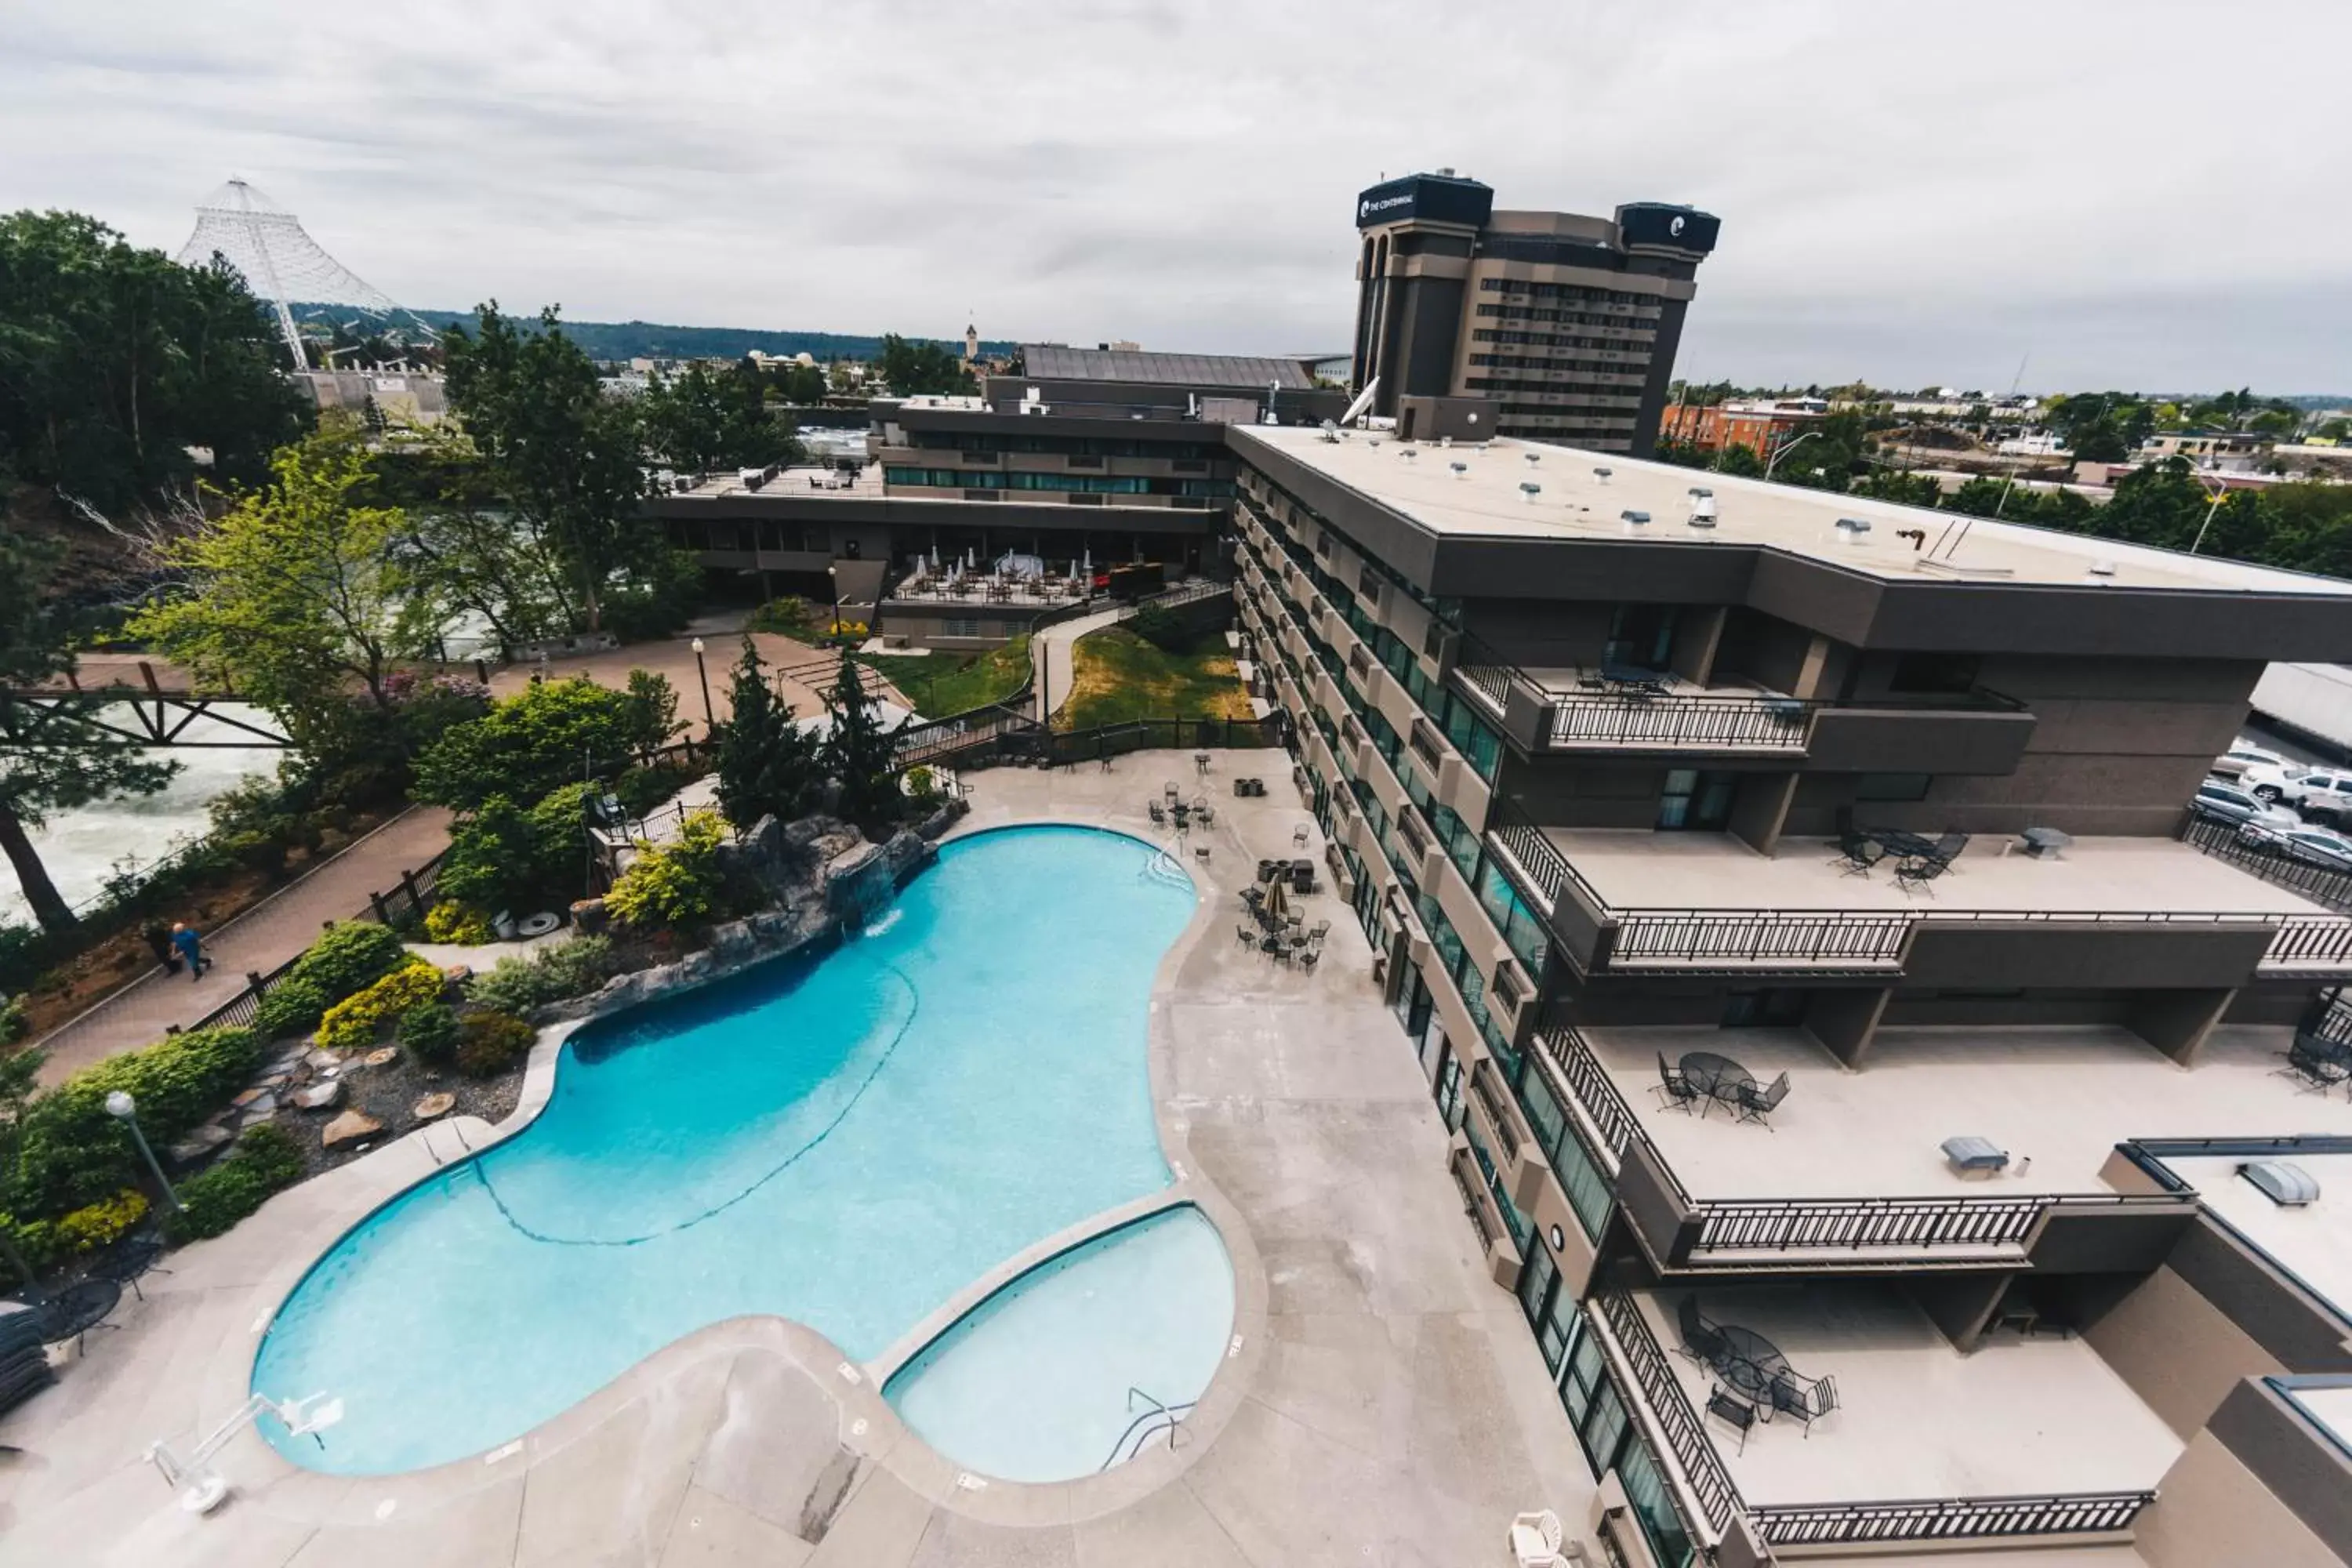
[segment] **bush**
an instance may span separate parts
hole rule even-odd
[[[331,926],[298,960],[289,977],[316,985],[329,1005],[358,992],[405,963],[407,958],[397,933],[387,927],[360,920]]]
[[[69,1212],[56,1223],[53,1235],[57,1245],[74,1253],[84,1254],[110,1246],[129,1233],[148,1215],[149,1200],[137,1188],[125,1188],[108,1198]]]
[[[788,637],[805,642],[814,642],[818,634],[814,612],[806,601],[797,596],[787,595],[766,602],[754,610],[747,621],[748,630]]]
[[[613,973],[613,949],[609,937],[580,936],[567,942],[543,947],[529,957],[503,958],[491,971],[471,981],[469,999],[485,1007],[517,1015],[525,1014],[538,1006],[594,990]]]
[[[460,1033],[458,1016],[448,1005],[436,1002],[415,1006],[402,1016],[395,1034],[402,1049],[419,1062],[435,1068],[446,1068],[456,1059]]]
[[[473,945],[489,942],[495,936],[488,916],[478,908],[450,899],[435,904],[425,916],[425,927],[427,937],[436,942]]]
[[[129,1132],[105,1108],[106,1096],[119,1089],[134,1096],[142,1130],[154,1145],[173,1141],[221,1107],[249,1080],[259,1063],[262,1041],[253,1030],[218,1027],[169,1037],[155,1045],[106,1059],[30,1100],[16,1125],[15,1167],[0,1202],[21,1221],[51,1220],[106,1199],[138,1182],[142,1168]]]
[[[264,995],[257,1010],[254,1030],[268,1042],[308,1033],[315,1029],[331,1002],[320,984],[290,973],[274,984]]]
[[[700,922],[716,911],[721,884],[716,852],[728,835],[725,822],[717,813],[698,812],[685,818],[678,841],[641,850],[606,895],[606,907],[619,921],[637,928],[681,926]]]
[[[303,1173],[302,1155],[289,1134],[272,1124],[264,1123],[247,1130],[226,1159],[180,1185],[181,1209],[166,1215],[163,1226],[166,1239],[175,1245],[221,1235],[258,1208],[271,1195],[299,1179]]]
[[[523,1019],[503,1012],[491,1011],[471,1014],[463,1020],[456,1058],[458,1069],[469,1078],[488,1079],[505,1071],[528,1055],[535,1041],[537,1032]]]
[[[583,678],[537,683],[499,704],[485,717],[453,726],[416,760],[415,795],[417,799],[472,812],[498,795],[512,801],[536,800],[581,775],[583,760],[609,768],[626,763],[633,750],[643,710],[625,693],[609,690]]]
[[[24,1037],[28,1028],[24,1000],[21,996],[0,997],[0,1046],[14,1044]]]
[[[419,962],[394,973],[327,1010],[315,1037],[318,1045],[327,1049],[348,1050],[365,1047],[373,1041],[381,1026],[415,1007],[438,1000],[445,984],[440,971],[430,963]]]

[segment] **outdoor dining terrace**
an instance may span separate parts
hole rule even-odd
[[[1719,1287],[1601,1288],[1584,1309],[1619,1377],[1635,1389],[1651,1430],[1663,1434],[1688,1509],[1719,1531],[1736,1512],[1770,1546],[1969,1536],[2087,1535],[2127,1528],[2184,1447],[2171,1429],[2079,1335],[2007,1331],[1964,1355],[1896,1283],[1810,1279],[1800,1282]],[[1750,1398],[1743,1389],[1768,1389],[1776,1377],[1789,1389],[1835,1389],[1825,1412],[1800,1415],[1795,1396]]]

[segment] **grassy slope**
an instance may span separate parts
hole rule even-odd
[[[1003,647],[973,656],[936,652],[923,657],[859,656],[859,662],[874,667],[896,686],[925,719],[943,718],[1003,700],[1030,679],[1029,636],[1024,632]]]
[[[1078,729],[1149,718],[1250,718],[1252,710],[1222,632],[1211,632],[1179,653],[1169,653],[1121,626],[1112,626],[1084,637],[1074,645],[1073,694],[1055,718],[1055,728]]]

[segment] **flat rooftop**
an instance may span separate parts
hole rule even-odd
[[[1865,499],[1775,484],[1616,455],[1512,438],[1446,447],[1368,431],[1347,431],[1334,442],[1314,428],[1234,426],[1230,440],[1246,456],[1248,442],[1263,443],[1439,536],[1676,542],[1697,548],[1769,548],[1892,581],[1986,581],[2077,586],[2096,582],[2139,588],[2352,595],[2352,582],[2306,575]],[[1689,527],[1692,487],[1712,489],[1719,513],[1713,530]],[[1870,531],[1855,537],[1835,526],[1842,517],[1869,521]],[[1926,529],[1924,548],[1895,537],[1897,529]],[[2113,576],[2093,577],[2094,563],[2113,564]],[[1644,525],[1624,521],[1627,510],[1648,513]],[[1519,488],[1529,481],[1541,487],[1531,500]]]
[[[2000,1337],[1964,1356],[1906,1296],[1891,1284],[1824,1280],[1696,1290],[1701,1310],[1710,1321],[1761,1333],[1802,1376],[1834,1378],[1842,1405],[1808,1434],[1792,1419],[1758,1425],[1741,1444],[1737,1432],[1711,1419],[1703,1424],[1740,1491],[1749,1504],[1783,1504],[2153,1489],[2182,1450],[2182,1441],[2079,1336]],[[1703,1411],[1716,1374],[1681,1353],[1676,1311],[1685,1289],[1638,1292],[1635,1298],[1694,1411]]]
[[[2282,1208],[2239,1173],[2240,1165],[2269,1155],[2161,1156],[2164,1165],[2197,1189],[2206,1207],[2344,1312],[2352,1313],[2352,1152],[2319,1154],[2297,1151],[2275,1156],[2307,1172],[2320,1185],[2320,1198],[2305,1206]],[[2348,1110],[2330,1097],[2300,1095],[2307,1113],[2302,1131],[2352,1132],[2346,1118],[2328,1113]],[[2352,1394],[2331,1394],[2327,1419],[2340,1431],[2352,1433]],[[2234,1136],[2284,1135],[2266,1127],[2242,1127],[2218,1115],[2202,1122],[2207,1135],[2225,1128]]]
[[[879,462],[868,462],[850,475],[831,465],[809,465],[785,468],[754,492],[742,483],[736,469],[710,473],[691,488],[658,499],[680,497],[708,498],[811,493],[837,495],[844,498],[879,499],[884,493],[882,469]]]
[[[1023,374],[1034,379],[1139,383],[1204,388],[1277,386],[1294,390],[1312,389],[1314,382],[1299,360],[1288,358],[1178,353],[1076,348],[1056,344],[1024,344]]]
[[[1846,874],[1833,841],[1784,837],[1769,858],[1727,835],[1626,829],[1545,829],[1545,835],[1612,910],[1715,910],[1802,911],[1906,911],[1927,916],[1991,911],[2151,913],[2329,914],[2329,910],[2177,840],[2147,837],[2078,837],[2058,858],[2036,858],[2013,847],[2013,835],[1976,835],[1932,889],[1906,893],[1887,868],[1865,876]]]
[[[2117,1143],[2132,1139],[2352,1135],[2352,1106],[2344,1096],[2309,1094],[2278,1073],[2289,1032],[2282,1027],[2225,1025],[2214,1030],[2194,1067],[2183,1068],[2123,1027],[1882,1027],[1862,1070],[1849,1070],[1801,1029],[1688,1027],[1586,1027],[1583,1037],[1643,1129],[1693,1198],[1983,1197],[2108,1193],[2100,1172]],[[2168,1161],[2233,1224],[2244,1209],[2250,1237],[2279,1238],[2287,1266],[2301,1273],[2307,1255],[2314,1282],[2352,1302],[2352,1154],[2313,1173],[2338,1196],[2300,1211],[2276,1210],[2234,1173],[2235,1162]],[[1673,1064],[1692,1050],[1730,1057],[1763,1085],[1787,1071],[1791,1088],[1765,1127],[1734,1121],[1719,1107],[1702,1117],[1659,1104],[1657,1058]],[[1940,1154],[1945,1139],[1981,1135],[2011,1153],[2007,1172],[1990,1177],[1959,1177]]]

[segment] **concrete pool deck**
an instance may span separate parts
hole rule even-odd
[[[1206,894],[1156,981],[1150,1047],[1155,1101],[1179,1193],[1217,1222],[1235,1262],[1238,1343],[1173,1451],[1157,1450],[1105,1476],[1051,1486],[977,1485],[901,1427],[870,1376],[811,1331],[774,1318],[740,1319],[698,1331],[499,1453],[396,1478],[335,1478],[296,1469],[247,1432],[215,1460],[237,1494],[211,1520],[184,1519],[142,1453],[158,1436],[184,1451],[237,1403],[267,1317],[310,1261],[375,1205],[495,1132],[477,1122],[434,1127],[282,1195],[226,1237],[184,1249],[60,1374],[60,1383],[0,1424],[0,1564],[292,1565],[782,1564],[1448,1564],[1508,1562],[1503,1533],[1513,1511],[1549,1505],[1572,1523],[1584,1518],[1593,1485],[1513,1298],[1491,1284],[1444,1164],[1445,1135],[1406,1042],[1370,980],[1370,956],[1348,909],[1328,892],[1308,900],[1307,919],[1332,921],[1326,958],[1312,973],[1277,967],[1235,942],[1236,889],[1305,823],[1285,753],[1219,752],[1201,785],[1190,752],[1149,752],[1063,773],[1000,769],[974,774],[969,830],[1047,820],[1101,825],[1159,839],[1144,811],[1167,779],[1217,801],[1217,826],[1191,837],[1184,859]],[[1265,777],[1266,800],[1233,800],[1234,773]]]

